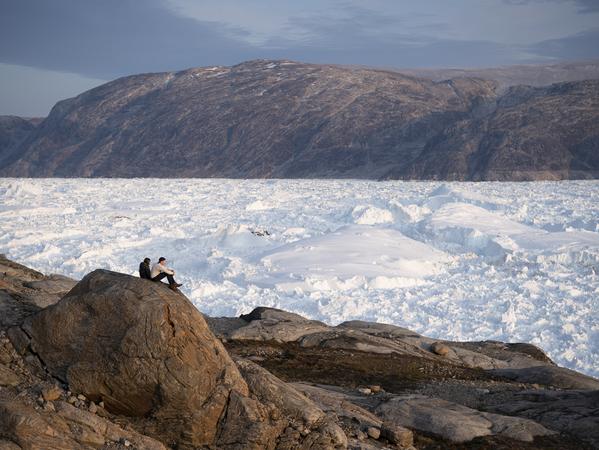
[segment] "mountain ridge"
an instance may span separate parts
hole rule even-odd
[[[134,75],[118,79],[56,104],[47,118],[16,144],[0,147],[0,175],[23,177],[140,177],[434,179],[461,180],[515,180],[599,178],[599,134],[592,125],[599,119],[599,80],[575,81],[555,84],[548,87],[515,86],[501,92],[497,81],[465,77],[436,81],[388,70],[299,63],[285,60],[255,60],[228,67],[203,67],[174,72]]]

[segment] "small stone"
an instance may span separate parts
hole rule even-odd
[[[312,432],[307,428],[305,428],[301,430],[300,434],[305,437],[306,436]]]
[[[53,403],[50,401],[49,401],[45,403],[43,407],[44,410],[47,411],[55,412],[55,408]]]
[[[450,350],[448,346],[443,344],[439,342],[434,342],[431,346],[431,351],[436,354],[440,356],[445,356],[449,354]]]
[[[381,431],[379,428],[373,427],[369,427],[367,430],[367,432],[368,436],[375,440],[379,439],[380,435],[381,435]]]
[[[123,440],[123,444],[125,447],[129,447],[131,446],[131,442],[126,439]]]
[[[379,385],[373,385],[369,387],[372,393],[376,394],[381,392],[383,390],[381,386]]]
[[[16,373],[4,365],[0,365],[0,386],[15,386],[19,384],[20,380]]]
[[[12,357],[9,353],[4,351],[0,351],[0,364],[7,365],[9,365],[12,361]]]
[[[531,385],[532,389],[538,390],[542,388],[541,387],[539,384],[535,383],[534,383]]]
[[[94,402],[90,402],[88,409],[89,412],[93,414],[95,414],[96,413],[98,409],[95,403]]]
[[[78,394],[77,396],[77,400],[78,399],[82,401],[86,401],[87,400],[85,396],[82,394]]]
[[[100,401],[98,405],[102,408],[105,408],[105,405],[103,401]]]
[[[20,327],[16,326],[8,329],[8,336],[16,352],[20,355],[23,356],[29,347],[30,343],[30,339]]]
[[[381,436],[385,439],[392,443],[397,445],[402,448],[412,447],[413,443],[413,435],[412,431],[406,428],[387,422],[383,422],[381,429]]]
[[[39,396],[36,400],[38,404],[43,405],[44,401],[44,398],[41,396]]]
[[[28,354],[22,359],[27,366],[30,372],[39,377],[43,378],[46,372],[43,366],[38,357],[32,354]]]
[[[289,426],[285,428],[284,433],[287,438],[291,440],[295,440],[296,441],[300,439],[300,433],[291,426]]]
[[[363,431],[359,430],[356,434],[357,439],[361,441],[363,441],[367,439],[367,435]]]
[[[372,393],[371,389],[367,388],[360,388],[359,387],[358,392],[364,395],[370,395]]]
[[[72,395],[68,397],[67,402],[70,404],[75,404],[77,402],[77,398],[74,396]]]
[[[55,386],[46,387],[42,389],[42,397],[47,401],[53,401],[57,400],[61,397],[62,393],[62,390],[58,387],[54,385]]]

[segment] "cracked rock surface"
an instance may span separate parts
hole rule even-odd
[[[249,449],[423,449],[532,450],[551,448],[582,450],[594,448],[599,444],[596,380],[571,371],[564,373],[539,348],[526,344],[436,341],[397,326],[350,321],[335,327],[280,310],[262,307],[238,318],[205,318],[182,294],[169,290],[166,285],[104,270],[93,271],[73,287],[73,281],[56,276],[47,276],[0,257],[0,308],[7,313],[0,324],[0,449],[31,449]],[[440,342],[448,349],[443,356],[434,352],[433,343]],[[39,298],[55,299],[46,307],[34,301]],[[513,376],[513,371],[526,374],[526,378]]]
[[[168,437],[189,436],[183,440],[193,446],[206,445],[214,441],[217,424],[226,405],[229,394],[233,389],[247,396],[247,386],[221,343],[213,336],[200,313],[184,296],[168,289],[166,285],[104,270],[96,270],[88,275],[58,303],[45,309],[26,320],[22,327],[30,338],[30,346],[51,375],[68,384],[73,391],[80,392],[93,401],[103,401],[108,411],[129,416],[151,416],[160,422],[160,433]]]

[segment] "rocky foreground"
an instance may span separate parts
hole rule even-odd
[[[354,321],[333,327],[279,310],[260,307],[238,318],[211,318],[202,315],[184,295],[169,290],[165,285],[105,270],[95,270],[79,282],[57,275],[46,276],[0,256],[0,449],[186,449],[203,448],[226,449],[384,449],[590,449],[599,447],[599,380],[556,366],[537,346],[496,342],[454,342],[433,340],[396,326]]]
[[[532,72],[546,73],[535,84],[575,80],[536,87],[526,85],[510,86],[505,71],[447,73],[452,78],[435,81],[418,73],[414,76],[391,71],[278,61],[256,60],[229,67],[199,67],[178,72],[143,74],[118,79],[56,104],[47,118],[37,126],[17,118],[0,118],[0,177],[151,177],[429,179],[456,180],[538,180],[599,178],[599,82],[596,69],[574,71],[589,79],[569,76],[569,72],[529,68]],[[515,79],[534,83],[528,71]]]

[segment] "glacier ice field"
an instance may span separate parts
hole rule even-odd
[[[46,273],[61,273],[78,279],[98,267],[136,275],[139,262],[146,256],[155,261],[165,255],[187,295],[202,312],[214,316],[232,316],[248,312],[257,305],[277,307],[332,324],[348,320],[365,320],[396,324],[434,338],[454,340],[495,340],[532,343],[541,347],[558,364],[599,377],[599,181],[579,181],[512,183],[385,182],[346,180],[102,179],[0,179],[0,251],[10,258]]]

